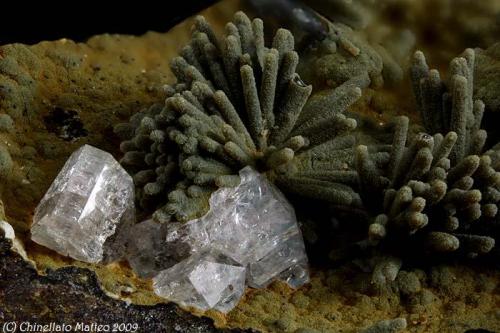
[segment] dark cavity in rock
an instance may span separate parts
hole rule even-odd
[[[81,137],[84,137],[88,135],[88,131],[85,129],[83,124],[79,116],[77,111],[71,110],[65,110],[56,106],[49,114],[50,115],[44,117],[44,122],[46,127],[48,131],[55,134],[60,138],[66,141],[73,141]]]

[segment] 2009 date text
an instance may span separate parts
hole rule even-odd
[[[120,332],[129,333],[136,332],[139,328],[138,323],[120,323],[104,324],[80,322],[73,324],[59,323],[55,322],[45,323],[39,323],[27,321],[19,322],[12,321],[8,322],[5,322],[0,325],[3,333],[26,332]]]

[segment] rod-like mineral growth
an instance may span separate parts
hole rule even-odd
[[[171,66],[178,82],[168,89],[168,97],[163,107],[155,106],[132,117],[129,123],[116,126],[115,130],[124,140],[120,146],[124,154],[122,162],[133,174],[144,207],[153,200],[153,207],[159,207],[154,216],[159,221],[174,219],[185,221],[202,215],[207,209],[208,196],[219,186],[235,186],[239,181],[237,171],[248,165],[264,173],[285,190],[334,203],[349,203],[359,201],[359,197],[345,181],[355,178],[352,168],[342,161],[348,159],[355,139],[347,134],[356,127],[356,122],[342,113],[361,96],[358,81],[349,81],[338,88],[316,96],[307,103],[312,87],[305,84],[295,72],[299,60],[294,48],[294,38],[288,30],[278,29],[269,47],[264,44],[263,22],[259,19],[250,20],[243,12],[238,12],[226,26],[225,36],[219,39],[203,17],[197,17],[191,42],[182,49],[180,56],[173,59]]]
[[[356,162],[363,202],[370,210],[379,212],[370,225],[368,234],[371,244],[398,247],[404,253],[405,243],[415,250],[418,246],[423,252],[458,253],[472,257],[490,252],[495,245],[494,230],[497,226],[500,178],[497,164],[492,163],[498,154],[495,148],[485,152],[486,132],[480,128],[485,105],[479,100],[473,100],[473,82],[474,50],[466,50],[464,54],[451,62],[448,82],[441,81],[438,71],[429,69],[421,52],[415,53],[411,74],[417,105],[426,131],[433,134],[421,133],[412,138],[408,139],[408,118],[397,117],[389,161],[385,168],[377,168],[366,146],[358,146],[356,153]]]

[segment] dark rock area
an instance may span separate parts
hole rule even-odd
[[[192,315],[173,304],[160,304],[153,306],[140,306],[113,299],[106,295],[101,289],[94,273],[90,270],[74,267],[68,267],[47,271],[47,275],[43,276],[39,275],[33,267],[16,253],[10,250],[11,244],[9,240],[0,235],[0,305],[0,322],[4,323],[14,321],[19,325],[25,321],[34,324],[49,325],[53,323],[70,325],[74,328],[78,323],[100,325],[103,331],[111,331],[115,328],[126,332],[127,322],[130,329],[136,323],[138,328],[135,332],[251,332],[241,330],[219,329],[215,328],[211,319]]]

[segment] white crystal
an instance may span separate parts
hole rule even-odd
[[[263,176],[250,167],[246,167],[240,171],[241,183],[235,188],[222,188],[214,192],[210,199],[210,211],[203,217],[190,223],[203,225],[207,230],[210,246],[231,258],[243,266],[248,266],[247,279],[250,286],[263,287],[283,272],[299,263],[307,265],[307,258],[301,232],[296,219],[294,209],[281,192]],[[308,281],[308,275],[304,278],[304,283]]]
[[[230,274],[239,274],[239,270],[223,268],[215,265],[203,266],[198,255],[203,252],[220,253],[222,257],[229,258],[239,266],[244,267],[248,284],[253,287],[264,287],[276,278],[286,281],[290,286],[297,288],[309,281],[307,258],[301,232],[297,222],[293,208],[281,192],[262,175],[247,166],[240,171],[241,183],[235,188],[222,188],[214,192],[210,199],[210,211],[200,219],[192,220],[181,228],[176,224],[167,235],[167,239],[182,239],[184,244],[189,244],[190,250],[194,255],[171,268],[161,272],[155,279],[155,290],[157,294],[173,301],[199,308],[203,310],[213,307],[220,310],[221,306],[214,306],[216,297],[212,298],[212,293],[219,295],[222,288],[209,272],[216,271],[230,281]],[[226,303],[225,311],[236,305],[237,301]],[[193,273],[197,276],[200,280],[193,278]],[[204,274],[196,274],[192,272],[204,272]]]
[[[134,187],[132,178],[109,153],[85,144],[71,155],[42,199],[35,212],[31,229],[31,237],[33,241],[52,249],[63,255],[79,260],[94,263],[118,259],[124,252],[124,247],[126,239],[126,230],[135,220],[134,199]]]
[[[227,312],[235,306],[244,292],[245,286],[245,268],[238,265],[229,258],[215,251],[208,251],[193,255],[170,268],[162,271],[157,276],[153,278],[153,287],[156,294],[184,306],[190,306],[203,310],[207,310],[213,308],[222,312]]]

